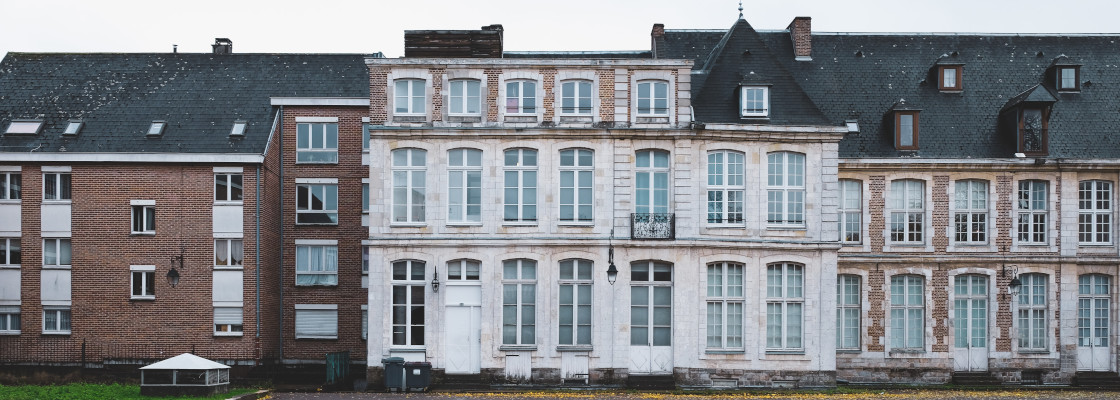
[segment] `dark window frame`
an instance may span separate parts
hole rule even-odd
[[[893,116],[894,122],[894,142],[896,150],[919,150],[919,136],[920,131],[919,116],[919,111],[896,111]],[[900,122],[903,115],[909,115],[913,117],[912,132],[912,146],[901,146],[902,133],[900,130],[901,126]]]
[[[944,91],[959,91],[963,90],[963,65],[943,65],[938,68],[938,89]],[[956,75],[955,86],[945,86],[944,83],[945,72],[949,70],[954,70]]]
[[[1080,67],[1075,65],[1063,65],[1055,67],[1055,75],[1054,73],[1055,80],[1054,84],[1056,89],[1061,92],[1079,92],[1081,89]],[[1066,69],[1072,69],[1074,72],[1074,81],[1072,87],[1063,86],[1062,73]]]

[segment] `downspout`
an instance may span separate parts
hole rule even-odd
[[[255,204],[256,206],[255,253],[256,266],[255,271],[255,284],[256,324],[256,337],[259,343],[261,334],[260,329],[261,314],[260,299],[260,269],[261,265],[260,260],[260,244],[261,224],[260,220],[261,210],[260,201],[261,197],[260,194],[261,186],[260,182],[261,176],[261,169],[263,165],[263,160],[262,165],[258,165],[256,172],[256,190],[255,188],[256,198]]]
[[[280,260],[278,286],[279,286],[278,321],[278,358],[282,362],[284,358],[284,341],[283,337],[284,327],[283,323],[284,295],[283,273],[284,235],[283,210],[284,198],[284,158],[283,145],[284,141],[283,137],[284,127],[284,106],[280,105],[278,115],[280,136],[278,139],[279,153],[277,156],[279,160],[279,202],[278,206],[280,211],[279,238],[279,256]]]

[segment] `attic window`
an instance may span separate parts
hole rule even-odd
[[[959,65],[944,65],[939,67],[939,89],[945,91],[958,91],[963,89],[962,74],[963,70],[963,66]]]
[[[854,119],[850,119],[845,121],[848,133],[858,134],[860,130],[858,120]]]
[[[156,121],[152,122],[147,133],[149,135],[161,135],[166,127],[166,121]]]
[[[1017,129],[1018,133],[1017,138],[1019,152],[1030,155],[1044,155],[1048,153],[1048,135],[1049,107],[1025,106],[1018,111]]]
[[[243,136],[247,125],[247,121],[235,121],[231,130],[230,136]]]
[[[63,133],[65,135],[77,135],[83,126],[84,122],[80,120],[70,120],[67,125]]]
[[[919,126],[919,111],[898,111],[894,113],[895,133],[895,147],[899,150],[918,150]]]
[[[1079,68],[1076,66],[1062,66],[1057,69],[1056,86],[1059,91],[1080,91],[1080,85]]]
[[[768,87],[752,86],[743,86],[741,89],[741,117],[768,117],[769,110]]]
[[[43,124],[43,120],[12,120],[4,133],[13,134],[38,134]]]

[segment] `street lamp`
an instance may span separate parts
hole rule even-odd
[[[1017,277],[1017,266],[1012,265],[1012,278],[1008,285],[1009,293],[1012,295],[1018,295],[1020,291],[1022,284],[1021,280]],[[1008,266],[1004,265],[1001,275],[1005,277],[1007,276],[1007,267]]]
[[[613,228],[609,237],[608,260],[607,278],[610,285],[612,285],[616,282],[618,274],[618,270],[614,263],[613,233]]]
[[[176,287],[180,280],[181,276],[179,272],[175,267],[177,262],[180,269],[184,269],[184,256],[181,254],[177,256],[171,256],[171,260],[170,263],[171,267],[169,271],[167,272],[166,277],[171,287]]]
[[[435,271],[434,276],[431,282],[432,290],[433,288],[433,293],[438,293],[440,284],[438,278],[438,271]]]

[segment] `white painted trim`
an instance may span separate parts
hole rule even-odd
[[[40,304],[44,307],[68,307],[72,306],[72,300],[42,300]]]
[[[335,304],[297,304],[293,307],[297,310],[337,310],[339,305]]]
[[[0,172],[21,172],[21,166],[0,166]]]
[[[362,309],[360,310],[368,310],[369,308],[368,304],[362,304],[360,308]]]
[[[598,57],[593,53],[589,53],[587,59],[537,59],[527,58],[523,59],[497,58],[486,59],[478,58],[456,58],[444,57],[422,58],[366,58],[365,63],[369,65],[412,66],[432,66],[437,65],[448,69],[457,68],[469,68],[473,66],[532,67],[536,68],[542,65],[555,66],[606,66],[620,68],[631,66],[640,67],[652,67],[659,66],[673,69],[692,68],[694,62],[690,60],[678,59],[605,59]]]
[[[370,178],[362,178],[362,183],[365,184],[369,184],[370,182]]]
[[[301,123],[337,123],[340,119],[337,117],[296,117],[294,122]]]
[[[42,172],[71,172],[72,168],[69,166],[42,166],[41,169]]]
[[[213,307],[229,307],[244,308],[244,302],[240,301],[213,301]]]
[[[271,97],[271,106],[364,106],[368,107],[371,101],[367,98],[322,97]]]
[[[156,268],[155,265],[130,265],[130,271],[155,271]]]
[[[259,164],[263,162],[263,155],[257,154],[203,153],[79,153],[69,152],[63,153],[21,152],[19,153],[0,153],[0,162],[103,162],[126,163],[176,163],[215,164],[219,163],[228,164]]]
[[[243,239],[243,232],[214,232],[213,235],[215,239]]]
[[[138,206],[152,206],[156,205],[156,204],[155,200],[131,200],[129,205]]]
[[[337,245],[339,240],[323,239],[296,239],[294,244],[298,246],[301,245]]]
[[[370,118],[371,117],[362,117],[362,122],[365,123],[369,123],[371,121]]]
[[[243,167],[219,167],[217,166],[213,168],[213,173],[235,173],[239,174],[243,173],[244,169]]]
[[[295,183],[298,184],[338,184],[338,178],[296,178]]]

